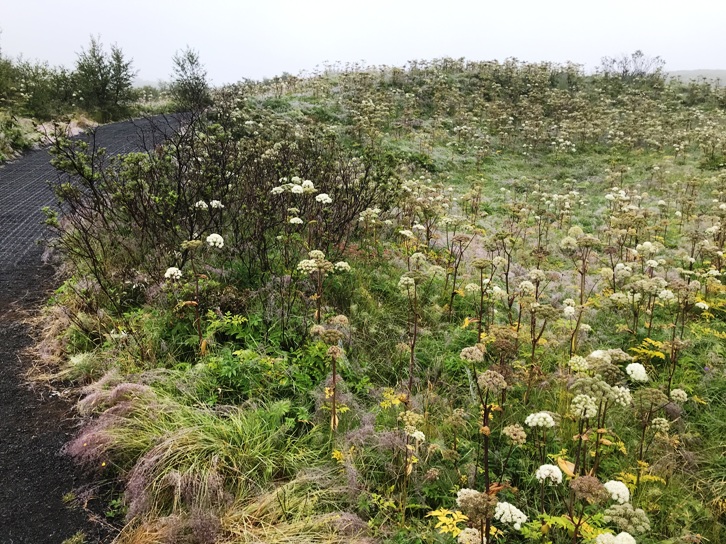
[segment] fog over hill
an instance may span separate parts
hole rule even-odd
[[[679,78],[684,81],[698,80],[699,79],[704,78],[708,80],[714,80],[718,79],[722,82],[726,82],[726,70],[708,69],[699,69],[697,70],[685,70],[669,71],[667,76],[674,78]]]

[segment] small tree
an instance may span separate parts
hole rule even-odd
[[[631,81],[635,79],[658,78],[662,77],[662,70],[666,62],[660,56],[651,57],[644,54],[640,49],[629,55],[623,55],[619,57],[602,57],[601,62],[600,71],[606,75],[618,77],[626,81]]]
[[[110,82],[109,87],[111,103],[115,112],[121,112],[125,110],[128,103],[134,99],[133,89],[132,85],[136,72],[132,70],[132,60],[126,60],[121,49],[115,44],[111,46],[111,54],[109,62],[110,66]]]
[[[81,51],[76,62],[75,79],[76,89],[83,108],[91,112],[99,113],[102,120],[108,120],[126,115],[128,102],[133,98],[132,83],[135,73],[132,69],[132,61],[124,58],[122,50],[116,45],[112,45],[110,57],[105,51],[100,39],[92,36],[88,49]]]
[[[173,58],[174,67],[173,80],[171,86],[171,94],[178,110],[197,112],[208,106],[212,102],[206,77],[206,71],[200,60],[198,52],[187,46],[184,50],[176,52]]]
[[[15,80],[16,78],[15,69],[11,60],[4,57],[3,58],[0,50],[0,107],[5,106],[6,108],[16,93],[15,90]]]

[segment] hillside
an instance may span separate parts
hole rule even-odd
[[[57,378],[79,388],[85,428],[65,450],[105,481],[116,481],[109,518],[120,530],[117,542],[452,543],[510,542],[637,544],[723,542],[726,507],[725,447],[726,291],[723,285],[726,206],[726,95],[724,89],[667,82],[654,74],[641,77],[585,76],[573,65],[477,62],[439,58],[398,67],[352,67],[309,78],[288,76],[219,89],[210,107],[190,112],[190,126],[142,152],[116,160],[73,142],[58,142],[56,165],[75,181],[56,185],[61,215],[48,216],[68,277],[50,303],[45,353],[54,354]]]

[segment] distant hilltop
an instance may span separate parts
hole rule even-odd
[[[132,83],[133,87],[138,88],[149,86],[150,87],[159,88],[166,84],[163,80],[157,79],[159,80],[153,80],[137,78]]]
[[[685,82],[697,80],[705,78],[707,80],[720,80],[722,85],[726,85],[726,70],[708,69],[699,69],[695,70],[685,70],[667,71],[666,74],[669,79],[673,79],[677,78]],[[149,87],[160,88],[168,85],[168,82],[161,79],[154,80],[148,79],[137,78],[132,83],[133,87],[138,88],[149,86]]]
[[[678,78],[685,82],[704,78],[707,80],[720,80],[722,84],[726,85],[726,70],[704,69],[698,70],[686,70],[670,71],[667,73],[670,78]]]

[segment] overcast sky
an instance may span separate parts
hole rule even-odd
[[[650,56],[661,56],[667,63],[666,70],[699,69],[726,69],[726,0],[413,0],[114,0],[0,0],[0,46],[4,55],[39,59],[72,67],[77,52],[88,43],[91,34],[98,35],[106,46],[116,42],[133,62],[143,80],[168,79],[172,71],[171,56],[186,45],[198,50],[213,85],[311,70],[326,61],[400,65],[411,59],[431,59],[445,56],[475,60],[504,60],[507,56],[529,61],[577,62],[592,70],[603,56],[616,56],[640,49]]]

